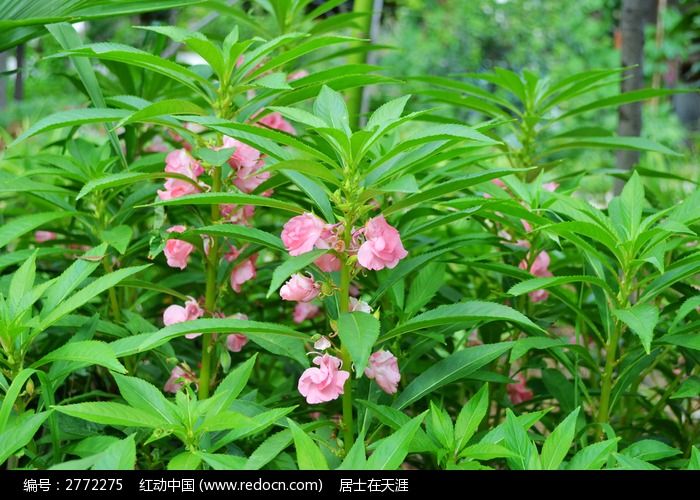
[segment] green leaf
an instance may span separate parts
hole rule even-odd
[[[43,331],[74,310],[82,306],[103,292],[111,288],[126,278],[139,272],[149,267],[151,265],[144,265],[121,269],[103,276],[97,279],[70,297],[59,304],[56,308],[46,312],[42,310],[42,318],[38,326],[35,331],[39,332]]]
[[[241,246],[240,242],[247,242],[261,245],[276,250],[286,250],[280,238],[276,236],[261,230],[236,224],[219,224],[194,229],[187,231],[196,234],[206,234],[212,236],[223,236],[237,243]]]
[[[621,454],[644,461],[654,461],[663,459],[678,455],[682,453],[681,451],[666,444],[660,441],[652,439],[644,439],[634,443],[620,452]]]
[[[119,126],[139,122],[146,122],[154,118],[162,116],[183,115],[206,115],[207,113],[204,109],[188,100],[176,99],[167,99],[147,105],[122,120],[116,125]]]
[[[692,448],[691,457],[688,462],[687,470],[700,470],[700,449],[694,445]]]
[[[120,225],[103,231],[101,235],[102,240],[114,248],[121,254],[125,254],[133,234],[132,227],[125,225]]]
[[[222,454],[214,454],[201,452],[197,452],[197,455],[214,470],[244,470],[247,459],[247,457]]]
[[[107,244],[102,244],[88,251],[79,259],[69,266],[47,290],[43,308],[48,311],[53,310],[87,279],[90,275],[100,264],[101,260],[105,255]]]
[[[505,437],[504,435],[505,446],[516,455],[516,458],[509,458],[508,463],[512,470],[526,470],[541,469],[539,458],[535,444],[531,441],[522,425],[510,409],[506,409],[506,421],[504,425]]]
[[[579,138],[576,142],[562,143],[548,149],[546,154],[550,154],[554,152],[569,149],[574,149],[597,148],[631,150],[655,152],[672,156],[680,156],[679,154],[668,148],[662,145],[647,139],[639,137],[617,136],[613,137],[591,137]]]
[[[74,215],[70,212],[45,212],[41,213],[21,216],[4,223],[0,229],[0,249],[12,241],[33,230],[56,220]]]
[[[346,455],[341,464],[336,470],[367,470],[367,461],[365,447],[365,436],[363,431],[358,436],[350,450]]]
[[[228,409],[233,401],[235,400],[245,387],[251,375],[257,358],[257,353],[230,372],[221,382],[217,388],[213,396],[214,398],[221,396],[216,405],[208,410],[215,414]]]
[[[469,376],[506,352],[513,346],[512,342],[502,342],[495,344],[487,344],[466,348],[454,353],[430,367],[413,380],[403,391],[393,405],[396,409],[401,409],[443,386]]]
[[[111,344],[117,356],[121,357],[147,351],[158,347],[173,339],[183,336],[189,333],[218,333],[229,334],[233,332],[238,332],[248,335],[273,336],[277,335],[295,340],[301,345],[310,338],[304,334],[285,326],[272,323],[235,319],[229,319],[207,318],[170,325],[156,332],[140,334],[117,340]]]
[[[15,376],[9,388],[5,392],[0,410],[0,432],[4,432],[5,430],[14,405],[19,395],[22,391],[28,379],[35,373],[35,369],[24,368]]]
[[[411,283],[405,306],[404,311],[409,317],[414,315],[424,306],[425,306],[444,284],[445,264],[439,263],[431,263],[421,269]]]
[[[263,206],[300,214],[304,212],[303,208],[291,203],[282,201],[275,198],[248,194],[226,193],[211,192],[209,193],[200,193],[184,196],[169,200],[160,200],[149,206],[170,206],[193,205],[212,205],[229,204],[244,205]]]
[[[7,459],[30,442],[34,435],[44,422],[48,416],[50,412],[42,412],[37,414],[25,413],[18,417],[0,433],[0,463],[4,463]]]
[[[669,399],[694,398],[700,395],[700,377],[692,376],[685,380],[674,394]]]
[[[291,170],[282,170],[283,175],[287,177],[309,197],[319,209],[326,221],[331,222],[335,221],[335,217],[333,211],[330,201],[323,187],[318,183],[299,172]]]
[[[638,471],[645,470],[659,470],[659,468],[643,460],[625,455],[617,453],[612,454],[617,461],[619,466],[618,468],[624,470],[634,470]]]
[[[145,380],[135,377],[131,377],[118,374],[113,374],[119,388],[120,393],[127,403],[133,407],[144,411],[166,423],[174,424],[178,422],[177,410],[174,404],[167,400],[159,389]]]
[[[503,446],[497,444],[487,443],[476,443],[476,444],[468,446],[462,450],[459,455],[460,457],[474,460],[491,460],[497,458],[517,458],[517,455]]]
[[[634,171],[629,180],[625,185],[619,197],[615,199],[610,203],[608,208],[612,222],[626,233],[628,242],[634,240],[637,236],[642,218],[642,212],[645,199],[644,192],[644,188],[639,174]]]
[[[321,250],[317,249],[300,255],[291,257],[276,268],[273,272],[272,278],[266,297],[269,298],[283,283],[287,278],[296,272],[308,266],[321,256],[325,254],[328,250]]]
[[[348,110],[342,95],[324,84],[316,100],[315,99],[313,110],[315,115],[320,118],[329,126],[341,131],[349,137],[351,134]]]
[[[104,342],[91,340],[85,340],[68,343],[54,350],[33,364],[32,367],[37,368],[53,361],[73,361],[88,364],[93,364],[103,366],[119,373],[126,373],[126,369],[117,359],[110,345]]]
[[[425,416],[425,412],[413,418],[404,426],[390,436],[381,441],[367,461],[367,470],[396,470],[403,462],[409,450],[409,447]]]
[[[560,338],[536,337],[527,337],[516,340],[510,355],[509,362],[512,363],[519,359],[533,349],[547,349],[557,347],[569,347],[572,345]]]
[[[163,426],[163,421],[147,412],[123,404],[111,402],[87,402],[61,406],[55,406],[54,409],[59,412],[74,417],[104,425],[131,427],[160,428]]]
[[[108,446],[96,459],[91,467],[92,470],[134,470],[136,463],[135,433],[126,438],[118,441]]]
[[[314,441],[306,434],[306,432],[290,419],[288,419],[288,424],[292,432],[293,437],[296,450],[297,462],[300,470],[328,470],[328,465],[326,460],[321,451]]]
[[[9,145],[12,147],[35,135],[53,130],[62,128],[79,126],[94,123],[107,123],[119,121],[132,113],[126,110],[105,108],[89,108],[87,109],[77,109],[57,112],[39,120],[25,131]]]
[[[544,470],[557,470],[566,456],[575,436],[576,424],[580,408],[579,406],[563,420],[552,432],[545,441],[542,448],[541,457],[541,465]]]
[[[203,148],[199,148],[193,151],[194,156],[213,166],[222,166],[229,161],[230,157],[234,154],[237,148],[235,146],[230,148],[215,149]]]
[[[357,311],[355,312],[348,312],[340,314],[338,320],[338,333],[344,347],[348,349],[355,368],[356,378],[363,376],[370,355],[379,335],[380,325],[379,321],[372,315],[364,312]]]
[[[464,405],[457,418],[455,426],[455,451],[459,452],[467,444],[478,428],[479,425],[487,413],[489,402],[489,396],[488,385],[484,384],[474,396]]]
[[[650,304],[637,304],[628,309],[613,309],[612,312],[617,318],[628,326],[639,338],[647,354],[650,354],[650,348],[653,337],[654,330],[659,320],[659,311],[657,307]]]
[[[377,127],[386,125],[400,118],[406,104],[411,97],[409,94],[387,102],[375,110],[370,117],[365,128],[367,130],[371,130]]]
[[[28,295],[33,289],[36,276],[36,263],[37,249],[32,254],[19,268],[13,275],[10,284],[8,298],[10,306],[10,314],[19,315],[28,305],[24,307],[24,297]],[[0,429],[3,427],[0,424]]]
[[[566,276],[546,277],[529,279],[515,285],[508,290],[509,295],[519,296],[536,290],[545,289],[571,283],[589,283],[599,287],[606,291],[610,296],[614,295],[607,283],[601,279],[593,276],[579,275],[581,276]]]
[[[167,466],[167,470],[197,470],[201,463],[202,459],[200,455],[191,451],[183,451],[170,460]]]
[[[525,316],[510,307],[495,303],[480,301],[469,301],[456,304],[444,305],[421,314],[391,330],[381,337],[379,341],[384,341],[403,334],[423,329],[437,326],[458,324],[462,322],[476,322],[509,321],[528,330],[539,333],[546,333]]]
[[[618,439],[609,439],[607,440],[589,445],[577,452],[567,466],[567,470],[600,470],[602,466],[606,463],[611,455],[616,452]]]
[[[451,418],[447,411],[430,401],[430,409],[429,418],[426,423],[426,428],[429,435],[432,439],[439,443],[440,447],[446,450],[453,450],[455,442],[454,429]]]

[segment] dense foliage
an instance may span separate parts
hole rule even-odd
[[[455,469],[700,469],[700,294],[700,201],[696,165],[663,140],[616,136],[607,113],[625,103],[668,96],[677,91],[652,89],[617,94],[623,68],[572,68],[545,76],[531,69],[474,72],[386,71],[365,61],[372,46],[356,36],[363,13],[336,11],[339,1],[261,0],[245,8],[214,3],[228,27],[225,33],[205,34],[159,22],[128,28],[133,44],[84,40],[57,10],[51,18],[10,11],[4,46],[42,35],[55,50],[44,55],[51,74],[64,73],[82,94],[71,94],[69,109],[52,109],[17,133],[2,132],[8,144],[0,159],[0,389],[0,460],[7,468],[138,469],[366,469],[426,468]],[[600,197],[583,188],[593,174],[624,180],[621,192]],[[640,150],[643,160],[633,172],[611,168],[615,149]],[[362,116],[356,92],[367,86],[382,86],[382,100]],[[112,15],[152,10],[154,2],[103,2]],[[80,2],[67,3],[66,18],[94,19]],[[161,56],[170,43],[180,44],[177,54]],[[676,161],[678,172],[654,167]]]

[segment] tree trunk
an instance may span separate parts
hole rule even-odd
[[[621,92],[627,92],[643,88],[644,83],[643,68],[644,26],[645,16],[649,2],[645,0],[623,0],[622,5],[621,24],[620,28],[622,41],[621,54],[621,62],[623,67],[635,66],[625,72],[625,78],[621,84]],[[640,136],[642,128],[642,102],[635,102],[621,106],[619,109],[618,136]],[[622,150],[617,152],[617,168],[628,170],[632,169],[639,160],[639,152]],[[615,191],[619,193],[623,183],[616,182]]]

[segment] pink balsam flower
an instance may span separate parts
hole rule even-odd
[[[396,393],[401,376],[399,371],[397,358],[389,351],[385,351],[381,350],[373,353],[369,358],[368,365],[364,372],[367,377],[375,380],[382,390],[388,394],[392,394]]]
[[[546,190],[546,191],[553,192],[560,186],[557,182],[550,182],[542,184],[542,188]]]
[[[311,276],[305,276],[296,272],[283,286],[280,291],[280,295],[283,300],[302,302],[309,302],[319,295],[319,286]]]
[[[299,324],[306,320],[315,317],[319,314],[320,308],[313,304],[305,302],[300,302],[295,305],[293,316],[293,321],[298,324]]]
[[[248,337],[242,333],[238,332],[229,334],[226,338],[226,343],[227,349],[233,352],[240,352],[244,346],[248,343]],[[228,317],[232,319],[248,320],[248,316],[242,313],[238,313]]]
[[[230,276],[230,283],[232,288],[236,293],[240,293],[242,284],[255,278],[257,273],[256,262],[258,254],[254,254],[252,255],[236,265],[233,269]]]
[[[165,190],[158,190],[157,193],[160,199],[165,201],[196,193],[200,191],[200,189],[191,183],[180,179],[170,178],[164,183]]]
[[[550,257],[546,251],[542,251],[536,257],[530,268],[530,273],[536,277],[550,277],[554,275],[547,269],[550,263]],[[541,290],[536,290],[529,293],[530,300],[533,302],[539,302],[547,300],[549,293],[546,289],[539,289]],[[519,269],[527,270],[527,260],[522,260],[519,265]]]
[[[187,383],[196,381],[194,375],[185,370],[178,365],[173,368],[169,378],[166,382],[164,386],[164,391],[171,393],[176,393]]]
[[[312,250],[324,231],[325,227],[325,223],[318,217],[310,213],[306,213],[292,218],[284,225],[281,238],[290,255],[297,256]]]
[[[205,172],[200,163],[191,156],[186,149],[181,149],[172,151],[166,156],[166,163],[165,172],[182,174],[192,179],[195,179]]]
[[[287,133],[291,135],[296,135],[296,131],[292,125],[283,118],[281,114],[277,112],[273,112],[265,116],[258,121],[258,123],[272,129]]]
[[[511,402],[515,405],[523,403],[531,400],[533,396],[533,392],[527,388],[525,381],[524,375],[520,372],[517,377],[517,382],[515,383],[507,384],[506,388]]]
[[[343,393],[345,381],[350,377],[350,373],[346,371],[340,370],[341,364],[341,360],[333,356],[327,355],[317,356],[312,362],[319,367],[307,368],[302,374],[298,383],[298,390],[306,399],[307,403],[312,404],[316,404],[331,401],[336,399]]]
[[[380,215],[367,221],[364,232],[366,240],[360,247],[357,255],[359,264],[364,268],[377,271],[386,268],[394,268],[400,260],[407,256],[407,252],[404,248],[401,241],[399,232],[387,223],[382,215]]]
[[[189,255],[193,252],[195,247],[187,241],[175,239],[168,239],[165,245],[164,251],[167,261],[168,266],[181,269],[182,270],[186,268],[189,260]],[[186,227],[182,225],[171,226],[167,231],[169,233],[173,232],[180,233],[185,231]]]
[[[174,305],[169,306],[163,313],[163,322],[165,326],[197,319],[204,315],[204,310],[200,307],[198,302],[194,298],[189,297],[184,306]],[[195,338],[201,335],[201,333],[190,333],[185,335],[186,338],[191,339]]]
[[[248,145],[228,136],[223,136],[223,148],[235,148],[235,150],[228,161],[233,170],[237,170],[242,167],[246,167],[250,168],[254,167],[258,164],[261,155],[258,150]]]
[[[358,311],[359,312],[371,313],[372,309],[369,304],[356,298],[351,296],[349,299],[349,311],[352,312]]]
[[[54,232],[41,230],[37,230],[34,234],[35,241],[38,243],[42,243],[53,240],[57,239],[57,234]]]

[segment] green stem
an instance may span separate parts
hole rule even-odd
[[[121,314],[120,307],[117,295],[114,286],[108,289],[108,294],[113,318],[116,323],[121,323]],[[108,274],[112,273],[113,269],[111,265],[108,260],[110,256],[105,255],[102,260],[102,264],[105,271]]]
[[[612,333],[606,347],[606,362],[602,380],[601,395],[597,420],[599,424],[607,423],[609,419],[609,406],[611,393],[613,385],[613,371],[617,361],[616,357],[617,345],[619,340],[620,328],[619,322],[615,321]],[[601,426],[600,432],[603,431]]]
[[[372,16],[373,0],[354,0],[353,13],[365,15],[358,20],[358,29],[354,31],[353,36],[363,39],[368,39],[370,35]],[[361,111],[364,87],[361,86],[348,90],[348,107],[351,123],[354,124],[353,129],[359,128],[361,120]],[[365,64],[367,61],[367,52],[363,51],[359,51],[348,55],[347,64]]]
[[[352,391],[352,381],[353,377],[350,369],[352,365],[352,360],[346,346],[341,346],[341,356],[343,365],[351,374],[348,378],[345,383],[342,401],[343,415],[344,444],[346,454],[349,452],[354,442],[353,398]],[[340,314],[348,312],[349,308],[350,267],[345,260],[341,269],[340,291],[338,297],[338,305]],[[346,227],[346,234],[351,231]]]
[[[205,258],[206,285],[205,294],[205,311],[212,316],[216,309],[218,284],[217,279],[218,275],[219,253],[218,243],[216,238],[212,237],[211,243],[208,254]],[[211,333],[203,333],[202,338],[201,367],[199,382],[198,396],[200,400],[208,398],[209,394],[212,375],[212,363],[211,355],[213,348]],[[212,174],[212,192],[217,192],[221,190],[221,167],[214,167]],[[219,219],[219,205],[211,205],[211,221],[213,222]],[[217,372],[215,366],[213,372]]]

